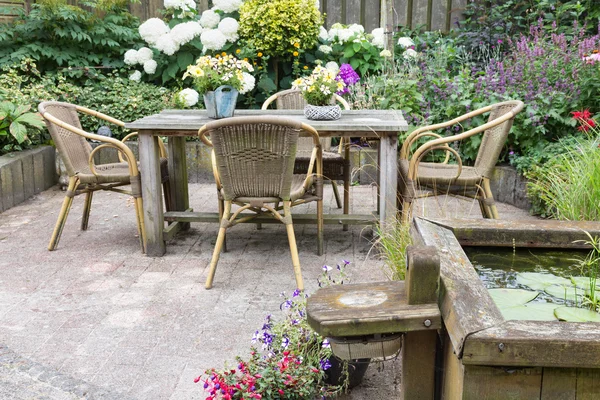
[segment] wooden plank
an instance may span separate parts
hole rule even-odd
[[[378,215],[367,214],[363,215],[351,214],[327,214],[323,216],[325,225],[342,225],[346,224],[355,225],[371,225],[376,223],[378,219]],[[197,222],[219,222],[218,213],[204,212],[164,212],[164,221]],[[317,220],[316,214],[292,214],[293,224],[316,224]],[[281,222],[269,216],[261,216],[254,219],[249,223],[268,223],[281,224]],[[241,213],[238,219],[253,215],[250,213]]]
[[[394,11],[393,9],[394,17],[394,27],[401,26],[406,26],[407,22],[407,14],[408,0],[394,0]]]
[[[361,15],[361,4],[366,0],[346,0],[345,19],[347,24],[362,24]]]
[[[412,19],[412,30],[420,27],[422,31],[427,29],[427,8],[429,0],[413,0]]]
[[[442,381],[441,400],[454,400],[462,398],[464,378],[464,367],[455,351],[448,335],[446,334],[443,339],[443,349],[444,353],[442,373]]]
[[[458,29],[458,21],[464,20],[464,16],[463,14],[468,0],[452,0],[452,6],[450,10],[451,29]]]
[[[35,188],[34,165],[34,161],[33,157],[35,153],[31,153],[24,156],[21,160],[22,164],[23,180],[23,184],[24,198],[27,199],[31,197],[35,194]]]
[[[169,177],[169,182],[171,190],[171,201],[174,211],[184,211],[188,210],[189,206],[188,178],[186,164],[186,137],[172,137],[168,139]],[[182,222],[181,230],[188,230],[190,226],[189,223]]]
[[[326,22],[329,27],[335,23],[343,23],[342,2],[341,0],[330,0],[325,4],[326,8],[325,10],[326,16]]]
[[[44,190],[55,185],[58,180],[58,175],[56,171],[56,151],[54,147],[47,146],[42,152],[43,156],[43,168],[44,180],[43,182]]]
[[[380,9],[381,5],[379,0],[376,1],[372,0],[362,0],[365,2],[364,23],[365,31],[369,34],[372,30],[380,27]]]
[[[577,384],[577,369],[571,368],[544,368],[543,371],[542,387],[540,400],[576,400]]]
[[[555,321],[507,321],[502,324],[471,334],[465,343],[462,362],[466,365],[527,366],[561,367],[568,368],[600,368],[600,324],[594,323],[571,323]]]
[[[408,305],[404,282],[382,282],[345,285],[336,285],[320,289],[308,299],[307,306],[308,322],[313,329],[323,336],[334,337],[367,335],[377,333],[392,333],[428,329],[434,330],[441,327],[441,319],[439,311],[436,305],[429,304],[417,305]],[[424,323],[429,320],[429,327]]]
[[[407,400],[428,400],[434,398],[435,384],[435,367],[437,331],[423,331],[407,332],[404,336],[402,350],[402,372],[403,398]],[[440,269],[440,262],[436,248],[429,246],[408,246],[407,251],[406,292],[408,305],[427,304],[437,304]]]
[[[600,369],[578,369],[577,374],[577,391],[576,400],[596,400],[600,398]]]
[[[429,29],[435,31],[439,31],[446,32],[446,28],[447,6],[448,0],[430,0],[431,8],[431,24]]]
[[[380,150],[379,154],[380,160],[380,172],[379,176],[380,194],[380,224],[383,229],[394,229],[397,222],[397,185],[398,177],[397,164],[398,150],[397,135],[385,136],[380,139]]]
[[[449,219],[445,220],[429,221],[440,226],[450,229],[462,245],[467,246],[539,247],[552,248],[589,248],[582,242],[589,239],[585,232],[589,232],[593,236],[600,236],[600,223],[591,221],[567,221],[545,220],[520,221],[516,220],[466,219]]]
[[[503,317],[488,293],[454,235],[450,230],[416,217],[414,221],[417,230],[425,245],[437,247],[440,254],[440,272],[441,284],[439,305],[450,337],[459,357],[461,357],[464,342],[469,335],[499,324],[504,321]]]
[[[162,189],[161,185],[158,148],[157,138],[151,135],[150,132],[139,130],[140,169],[142,180],[142,184],[144,217],[147,243],[146,250],[146,254],[153,257],[162,256],[165,252],[165,245],[163,237],[164,222],[163,217]]]
[[[493,400],[539,400],[542,383],[542,368],[528,368],[510,369],[494,367],[472,366],[465,366],[463,393],[462,399]]]
[[[0,192],[1,200],[3,211],[9,209],[15,205],[13,198],[13,185],[12,180],[13,180],[11,167],[10,169],[8,165],[4,165],[0,170],[0,185],[1,183]]]

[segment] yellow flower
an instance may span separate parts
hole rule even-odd
[[[241,49],[236,49],[236,54],[240,54],[241,53]]]
[[[309,67],[305,65],[303,68],[305,70],[309,69],[307,68]]]
[[[293,54],[294,57],[296,57],[300,54],[296,51],[294,51]]]
[[[258,52],[257,55],[258,57],[262,57],[263,55],[263,53],[262,52]]]
[[[299,48],[300,47],[300,43],[299,42],[295,42],[293,45],[294,47]]]
[[[246,58],[242,59],[246,62],[248,62],[248,58]]]
[[[227,54],[226,52],[222,52],[221,54],[224,58]]]

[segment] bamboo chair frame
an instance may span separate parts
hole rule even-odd
[[[87,230],[89,222],[93,193],[100,190],[105,190],[130,195],[134,198],[137,226],[142,252],[145,253],[146,247],[145,227],[143,215],[143,206],[141,194],[141,181],[140,172],[134,154],[125,142],[135,136],[137,132],[130,133],[121,140],[88,132],[64,121],[53,115],[47,108],[59,107],[95,117],[118,126],[123,127],[126,123],[107,115],[88,108],[68,103],[52,101],[47,101],[39,104],[38,109],[44,120],[56,144],[62,140],[54,131],[55,125],[83,138],[103,143],[90,151],[88,157],[88,167],[94,176],[108,182],[99,183],[95,182],[82,183],[78,171],[71,171],[68,167],[69,181],[64,200],[47,249],[53,251],[57,247],[69,213],[74,197],[80,194],[86,194],[85,198],[81,226],[81,230]],[[110,182],[110,176],[97,171],[97,166],[93,159],[96,153],[105,148],[116,149],[120,163],[126,163],[129,175],[129,181],[117,180]],[[170,186],[167,178],[163,183],[167,209],[170,209]],[[159,153],[162,158],[166,158],[167,154],[164,144],[159,140]],[[120,189],[125,185],[131,185],[131,190]],[[60,157],[69,157],[65,153]]]
[[[206,289],[212,288],[214,276],[221,251],[224,250],[227,229],[240,223],[251,221],[259,216],[268,215],[285,224],[288,239],[297,288],[303,290],[304,288],[291,211],[292,207],[312,201],[317,201],[317,255],[323,255],[323,234],[322,167],[322,150],[318,132],[309,125],[292,120],[274,117],[232,117],[205,125],[199,131],[199,138],[203,143],[212,148],[211,157],[213,169],[219,200],[220,227],[205,285]],[[266,201],[260,200],[254,201],[247,196],[236,198],[224,198],[222,180],[218,169],[217,158],[212,140],[208,138],[210,132],[223,126],[241,124],[265,124],[283,126],[302,131],[310,136],[313,142],[313,149],[308,171],[302,184],[305,195],[295,200],[279,198]],[[254,212],[254,214],[238,218],[241,213],[246,210]],[[238,205],[239,209],[232,213],[232,204]],[[307,194],[312,186],[315,190],[313,194]],[[267,205],[274,202],[274,206]],[[291,157],[295,156],[295,150]],[[280,210],[284,210],[281,216]]]
[[[457,161],[454,178],[450,178],[450,183],[444,183],[440,185],[447,189],[446,194],[466,196],[478,200],[483,218],[499,219],[499,216],[490,187],[490,176],[493,168],[484,167],[478,170],[478,164],[485,162],[493,167],[497,161],[502,145],[505,141],[512,126],[512,120],[524,107],[524,103],[517,100],[512,100],[494,104],[468,113],[446,122],[422,127],[412,132],[406,139],[400,151],[400,163],[408,161],[408,170],[405,176],[401,169],[400,179],[404,179],[405,190],[401,195],[402,222],[408,222],[412,215],[412,203],[414,199],[439,195],[438,189],[435,183],[429,187],[434,192],[430,193],[417,194],[416,186],[419,182],[419,167],[423,159],[428,153],[439,150],[445,151],[446,155],[442,165],[447,165],[452,155]],[[449,146],[450,143],[464,140],[482,132],[484,136],[474,167],[463,167],[462,159],[456,150]],[[465,132],[447,137],[443,137],[433,131],[449,127],[485,113],[491,113],[488,122]],[[494,145],[484,140],[490,130],[501,125],[503,140],[496,143],[499,148],[492,148],[490,160],[481,161],[489,155],[490,150],[485,148]],[[460,191],[452,189],[453,184],[461,185],[461,175],[466,169],[478,175],[478,182],[474,184],[462,182],[464,190]],[[418,139],[429,136],[434,138],[413,150]],[[496,116],[503,108],[511,110]],[[440,173],[439,178],[448,180],[448,175],[444,176]],[[423,163],[434,168],[435,163]]]
[[[326,157],[323,160],[324,179],[331,183],[335,198],[337,207],[342,208],[344,214],[349,214],[349,193],[351,176],[350,171],[349,151],[350,138],[341,137],[337,152],[339,156],[330,158]],[[287,89],[274,94],[267,99],[263,104],[261,109],[266,110],[275,101],[278,109],[301,109],[307,104],[302,96],[301,91],[293,89]],[[340,104],[345,110],[350,110],[350,105],[345,99],[334,93],[334,101]],[[297,157],[295,173],[305,172],[304,161]],[[331,142],[331,138],[322,138],[322,145],[324,153],[331,153],[328,146]],[[341,179],[344,185],[344,201],[342,202],[336,180]],[[290,100],[290,96],[294,96],[293,101],[285,107],[279,99],[286,97]],[[338,164],[342,164],[342,172],[341,176],[333,172]],[[344,223],[343,228],[344,232],[348,230],[348,225]]]

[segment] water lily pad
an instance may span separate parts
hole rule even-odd
[[[557,298],[566,300],[579,302],[586,291],[572,286],[553,285],[545,288],[544,291],[548,294]]]
[[[553,311],[560,306],[551,303],[531,302],[525,305],[513,307],[503,308],[499,309],[506,320],[519,320],[542,321],[554,321],[557,319]]]
[[[573,307],[558,307],[554,312],[555,316],[560,320],[571,322],[600,322],[600,314],[597,312],[585,309]]]
[[[545,290],[545,288],[552,285],[556,285],[571,286],[572,284],[570,280],[550,274],[546,273],[525,272],[517,274],[516,283],[527,286],[535,290]]]
[[[571,277],[571,281],[578,287],[584,289],[589,292],[590,288],[590,278],[588,277]],[[596,283],[595,290],[596,291],[600,291],[600,279],[598,279]]]
[[[502,309],[512,307],[521,306],[527,303],[533,299],[538,296],[538,292],[521,289],[493,288],[495,289],[489,289],[488,291],[490,295],[498,307],[498,308]]]

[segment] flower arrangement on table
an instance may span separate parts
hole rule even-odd
[[[210,369],[195,379],[195,383],[201,383],[208,394],[207,400],[227,399],[312,399],[319,394],[323,398],[337,395],[348,389],[348,371],[346,363],[344,373],[346,379],[339,385],[330,385],[325,382],[327,370],[331,367],[330,360],[333,356],[329,343],[309,327],[306,315],[306,300],[308,296],[297,289],[290,297],[284,296],[280,307],[284,314],[284,318],[277,321],[270,315],[266,317],[262,328],[254,333],[252,340],[251,357],[247,360],[237,357],[237,367],[223,370]],[[323,266],[323,273],[319,281],[319,287],[343,282],[346,278],[345,267],[350,263],[345,261],[335,269],[328,266]],[[331,271],[337,271],[337,277],[332,276]]]
[[[299,78],[292,82],[292,88],[301,91],[304,98],[308,104],[304,110],[304,114],[308,119],[319,120],[330,120],[339,119],[341,115],[341,110],[338,104],[332,106],[332,100],[335,93],[344,89],[345,85],[343,81],[336,79],[337,71],[317,65],[309,76]]]
[[[198,58],[195,64],[189,65],[183,75],[183,79],[190,77],[196,90],[204,95],[204,102],[211,118],[220,118],[233,115],[238,92],[243,94],[252,90],[255,85],[255,77],[249,73],[254,71],[253,67],[248,61],[238,59],[234,56],[223,53],[214,57],[204,56]],[[188,89],[184,89],[178,96],[180,102],[187,106],[191,106],[195,104],[193,100],[199,98]]]

